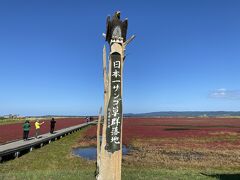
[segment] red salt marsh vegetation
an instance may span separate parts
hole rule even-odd
[[[171,118],[124,118],[123,125],[123,143],[127,145],[131,141],[135,139],[142,138],[184,138],[191,138],[212,137],[228,135],[240,135],[240,118]],[[96,136],[96,127],[92,127],[86,131],[86,136],[91,137]]]
[[[23,130],[22,129],[22,124],[24,123],[15,123],[13,124],[6,124],[0,125],[0,144],[6,143],[12,141],[19,140],[17,139],[22,139]],[[55,130],[57,130],[69,127],[80,124],[85,122],[86,121],[82,118],[60,118],[62,119],[57,119]],[[45,119],[47,120],[40,120],[40,122],[45,122],[41,127],[40,135],[41,134],[48,133],[50,130],[50,123],[49,119]],[[31,127],[29,137],[35,136],[34,135],[35,131],[35,127],[34,125],[35,121],[30,121]]]
[[[122,179],[184,179],[188,180],[199,179],[203,180],[210,179],[222,179],[226,177],[228,179],[240,179],[240,147],[239,143],[240,135],[240,119],[234,118],[125,118],[123,124],[123,141],[130,149],[129,153],[123,157],[122,170]],[[40,149],[37,149],[32,152],[13,161],[10,161],[0,167],[0,176],[6,177],[5,179],[44,179],[52,179],[54,176],[57,179],[76,179],[80,177],[83,179],[94,179],[93,175],[96,168],[95,161],[91,161],[70,155],[73,146],[81,146],[96,145],[96,126],[90,126],[80,131],[72,134]],[[38,157],[35,161],[32,160]]]
[[[123,122],[123,144],[131,148],[130,153],[122,159],[125,165],[135,167],[140,166],[165,168],[169,169],[176,168],[187,168],[208,172],[212,171],[216,172],[216,170],[230,172],[240,171],[240,118],[125,118]],[[96,127],[90,127],[85,133],[84,137],[79,141],[81,145],[86,139],[93,144],[93,142],[88,140],[90,139],[96,140]]]

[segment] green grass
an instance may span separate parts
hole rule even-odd
[[[28,180],[69,180],[67,179],[73,180],[78,179],[86,180],[95,179],[94,175],[95,169],[95,161],[90,161],[77,157],[71,155],[72,146],[76,145],[76,144],[80,137],[82,137],[85,130],[83,129],[82,131],[72,134],[43,147],[38,149],[34,149],[32,152],[22,156],[22,157],[0,164],[0,180],[22,180],[20,179]],[[188,169],[181,168],[173,169],[175,168],[167,169],[158,165],[149,167],[145,164],[144,166],[136,166],[130,165],[123,161],[122,174],[122,179],[124,180],[147,179],[145,180],[164,179],[168,180],[183,179],[190,179],[188,180],[197,179],[217,179],[215,178],[202,175],[200,170]]]
[[[80,176],[82,180],[83,179],[94,179],[95,163],[94,161],[90,161],[75,157],[71,155],[71,149],[72,145],[76,143],[77,139],[81,136],[84,130],[73,134],[72,134],[50,144],[38,149],[34,149],[32,152],[25,155],[17,159],[13,160],[0,164],[0,179],[8,180],[11,179],[79,179]]]
[[[42,120],[51,120],[51,118],[3,118],[5,119],[0,119],[0,127],[1,125],[10,124],[19,123],[23,123],[27,120],[31,121]],[[54,118],[56,121],[63,118],[59,117],[58,118]]]
[[[19,118],[14,119],[16,118],[12,119],[7,118],[5,119],[0,119],[0,125],[9,124],[18,123],[22,123],[26,120],[24,119],[17,119]]]
[[[212,180],[217,179],[213,177],[209,177],[201,174],[200,172],[192,170],[186,170],[178,169],[174,170],[166,169],[144,168],[138,169],[140,168],[130,168],[132,169],[127,168],[123,168],[122,177],[122,179],[127,180],[171,180]]]
[[[27,120],[32,121],[36,121],[38,119],[40,120],[44,118],[4,118],[6,119],[0,119],[0,125],[9,124],[19,123],[23,123]],[[46,119],[45,117],[44,121]]]
[[[0,175],[0,178],[4,180],[6,179],[7,180],[73,180],[77,179],[90,180],[94,179],[93,174],[90,174],[89,171],[81,170],[82,171],[78,170],[36,170],[34,171],[29,171],[19,172],[8,174]]]

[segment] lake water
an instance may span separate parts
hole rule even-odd
[[[72,151],[73,154],[80,157],[90,160],[96,160],[97,158],[97,151],[96,147],[86,147],[82,148],[74,148]],[[129,150],[124,144],[122,147],[122,154],[125,155],[129,152]]]

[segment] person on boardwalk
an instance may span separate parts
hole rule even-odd
[[[53,117],[52,120],[50,122],[50,133],[53,134],[56,122]]]
[[[90,122],[93,121],[93,117],[91,115],[89,120]]]
[[[24,141],[28,140],[29,130],[30,132],[30,127],[31,127],[29,122],[27,119],[23,125],[23,139]]]
[[[35,123],[35,124],[36,131],[35,138],[38,138],[38,136],[40,133],[40,128],[43,123],[44,125],[44,122],[40,123],[38,119]]]
[[[86,119],[86,123],[90,122],[89,121],[89,117],[88,116],[84,119]]]

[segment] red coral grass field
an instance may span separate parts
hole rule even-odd
[[[240,134],[240,119],[236,118],[125,118],[123,122],[123,143],[127,145],[133,139],[142,138],[140,139],[151,138],[185,138],[183,137],[192,138],[211,138],[225,136],[229,136],[233,135],[235,136]],[[86,131],[86,136],[96,136],[96,127],[92,127]]]
[[[175,118],[166,117],[162,118],[124,118],[123,125],[123,144],[129,147],[133,147],[128,156],[124,157],[124,162],[136,166],[142,165],[153,166],[161,166],[169,168],[177,167],[200,168],[210,168],[208,167],[220,168],[224,167],[232,169],[240,169],[240,118]],[[93,138],[96,139],[96,127],[90,127],[85,133],[85,138],[89,139]]]
[[[22,139],[23,130],[22,129],[22,124],[24,123],[16,123],[14,124],[6,124],[0,125],[0,144],[6,143],[12,141],[19,140],[17,139]],[[60,118],[62,119],[57,119],[55,130],[57,130],[69,127],[80,124],[85,122],[86,121],[82,118]],[[45,122],[41,127],[40,135],[41,134],[48,133],[50,130],[50,121],[46,119],[47,120],[42,120],[39,122]],[[31,126],[30,133],[30,137],[34,136],[35,130],[34,121],[30,121]]]

